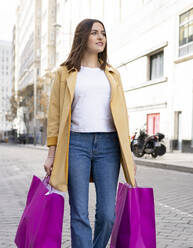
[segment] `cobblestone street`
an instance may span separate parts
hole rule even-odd
[[[154,191],[156,218],[157,244],[157,248],[193,248],[193,174],[143,166],[139,165],[137,168],[137,182],[140,187],[153,187]],[[1,198],[0,205],[0,248],[17,247],[13,244],[17,227],[19,221],[25,204],[27,192],[34,174],[43,179],[45,173],[43,168],[43,164],[47,155],[47,151],[4,144],[0,144],[0,180],[1,184],[0,189],[0,194]],[[65,201],[62,248],[70,248],[70,218],[69,209],[68,196],[66,193]],[[90,223],[94,231],[95,199],[95,189],[94,184],[90,184],[89,213]],[[119,182],[124,182],[123,172],[121,170]]]

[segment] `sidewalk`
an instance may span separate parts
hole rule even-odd
[[[184,172],[193,173],[193,153],[182,153],[178,151],[174,151],[174,152],[164,154],[163,156],[158,156],[156,159],[151,157],[151,155],[146,155],[141,158],[138,158],[134,156],[134,158],[136,165],[140,165],[158,168],[166,169],[170,170],[174,170]],[[19,146],[33,149],[37,149],[48,150],[48,147],[46,146],[36,145],[36,146],[32,144],[28,144],[26,145],[17,145]]]
[[[42,146],[44,145],[40,145],[26,144],[15,144],[19,147],[21,147],[33,149],[48,150],[48,147],[46,145]]]
[[[193,153],[182,153],[178,151],[174,151],[174,152],[164,154],[163,156],[158,156],[156,159],[151,157],[150,155],[146,155],[141,158],[134,157],[134,158],[136,165],[142,165],[151,167],[155,167],[164,169],[173,170],[184,172],[193,173]]]

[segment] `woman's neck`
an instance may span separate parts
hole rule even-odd
[[[89,67],[93,68],[100,67],[100,62],[98,60],[98,54],[96,58],[96,54],[95,56],[89,55],[91,56],[87,55],[87,56],[83,56],[85,57],[81,60],[81,66]]]

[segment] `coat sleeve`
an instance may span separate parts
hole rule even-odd
[[[60,88],[60,83],[59,70],[56,70],[54,74],[54,80],[52,85],[50,97],[49,102],[48,112],[47,127],[47,146],[55,146],[57,145],[58,133],[59,129],[60,113],[60,96],[59,92]]]
[[[125,97],[125,96],[122,84],[121,76],[119,71],[117,70],[116,70],[119,82],[120,82],[120,86],[123,98],[124,103],[127,116],[128,128],[128,134],[129,146],[131,144],[131,140],[130,136],[129,125],[128,113],[127,108]]]

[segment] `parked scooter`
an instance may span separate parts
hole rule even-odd
[[[134,154],[137,157],[141,157],[145,154],[151,154],[152,157],[155,158],[158,156],[161,156],[165,154],[166,152],[166,146],[164,145],[162,140],[164,139],[165,135],[161,133],[157,133],[153,135],[149,136],[147,134],[144,130],[140,130],[139,136],[136,139],[137,131],[131,138],[131,150]]]

